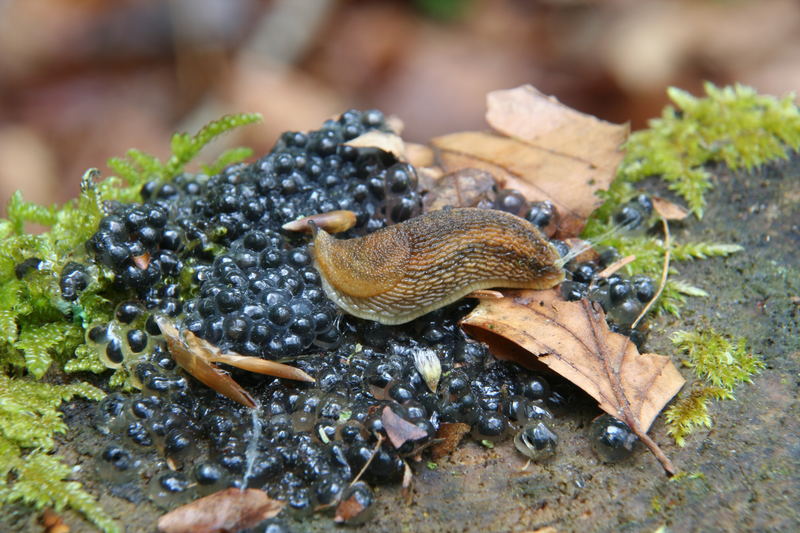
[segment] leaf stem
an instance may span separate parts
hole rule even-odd
[[[639,323],[662,294],[667,280],[671,256],[671,235],[670,235],[668,223],[665,218],[661,217],[660,220],[661,220],[665,236],[664,244],[665,252],[663,266],[658,290],[654,296],[642,310],[636,319],[632,324],[630,329],[634,330]]]

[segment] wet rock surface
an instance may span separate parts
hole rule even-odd
[[[683,474],[673,480],[666,478],[656,460],[641,446],[630,459],[614,464],[603,464],[590,448],[590,423],[600,413],[591,400],[579,394],[559,423],[558,451],[549,461],[528,465],[509,438],[490,449],[469,440],[432,469],[425,462],[413,464],[415,476],[410,494],[404,495],[398,485],[376,487],[377,507],[371,520],[355,531],[526,531],[551,526],[560,531],[652,531],[663,525],[675,531],[794,530],[800,528],[800,516],[794,503],[800,499],[800,404],[798,398],[800,367],[800,232],[800,158],[796,158],[747,173],[717,172],[716,188],[708,195],[708,208],[703,221],[691,220],[673,230],[678,239],[740,243],[746,251],[727,258],[680,265],[681,277],[710,292],[709,299],[690,299],[680,319],[664,317],[655,321],[647,346],[650,351],[675,354],[666,336],[673,330],[710,326],[723,333],[747,337],[749,348],[765,357],[766,369],[750,384],[736,388],[736,400],[712,404],[713,428],[692,433],[685,448],[677,448],[666,434],[662,419],[657,420],[651,433]],[[97,435],[92,428],[96,406],[85,402],[72,402],[65,407],[65,418],[71,428],[57,450],[69,463],[78,465],[75,475],[129,531],[153,531],[164,507],[154,504],[138,483],[111,485],[96,475]],[[11,531],[36,531],[36,518],[23,507],[11,507],[0,520],[0,529]],[[307,519],[286,521],[292,531],[327,531],[335,528],[330,516],[319,513]],[[93,531],[79,516],[67,511],[64,518],[74,531]],[[141,471],[141,476],[156,476],[158,464]]]

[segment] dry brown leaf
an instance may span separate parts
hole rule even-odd
[[[409,441],[415,441],[424,438],[427,434],[424,430],[394,413],[388,405],[382,410],[381,420],[387,436],[395,448],[399,448]]]
[[[462,327],[473,336],[491,345],[497,335],[524,348],[552,370],[574,383],[598,401],[601,408],[609,414],[626,422],[645,444],[653,450],[668,472],[675,473],[672,465],[646,433],[656,416],[684,384],[684,379],[668,357],[650,353],[640,354],[628,337],[609,331],[603,311],[586,300],[579,302],[562,301],[555,290],[543,291],[506,291],[506,297],[499,300],[483,300],[462,322]]]
[[[490,172],[502,187],[518,189],[531,201],[551,200],[559,210],[563,225],[569,231],[560,231],[561,237],[575,236],[582,229],[585,219],[600,203],[595,192],[608,186],[615,176],[616,168],[623,156],[619,148],[628,135],[628,126],[611,124],[573,110],[544,95],[531,86],[524,86],[514,89],[491,92],[487,97],[487,121],[499,133],[479,132],[466,132],[447,135],[433,139],[432,144],[438,151],[439,162],[447,173],[466,168],[477,168]]]
[[[158,324],[165,338],[169,352],[178,365],[205,385],[234,401],[251,408],[256,408],[256,402],[249,393],[245,390],[228,374],[209,361],[207,356],[193,349],[182,339],[180,334],[173,324],[165,319],[157,319]],[[192,333],[188,332],[187,342],[194,339]]]
[[[149,266],[151,257],[149,253],[145,253],[138,256],[133,256],[132,261],[136,267],[142,270],[146,270]]]
[[[355,496],[350,498],[339,503],[337,507],[334,519],[335,523],[343,523],[351,520],[365,510],[364,506],[359,502]]]
[[[158,530],[164,533],[232,533],[252,527],[279,514],[286,503],[269,498],[265,492],[259,489],[246,489],[228,488],[179,507],[161,517],[158,521]]]
[[[355,212],[348,210],[335,210],[327,212],[315,214],[307,216],[288,222],[282,226],[282,230],[310,234],[313,232],[312,223],[331,234],[344,232],[355,226],[357,216]]]
[[[398,135],[394,133],[389,133],[377,130],[371,130],[351,140],[344,143],[345,145],[360,148],[375,148],[391,154],[397,159],[401,161],[406,161],[405,146],[403,139]]]
[[[64,523],[63,518],[51,508],[46,508],[41,517],[41,522],[44,527],[45,533],[69,533],[70,527]]]
[[[659,197],[653,195],[652,200],[654,210],[662,217],[667,220],[683,220],[688,216],[689,211],[679,205]]]
[[[432,167],[435,163],[435,155],[432,149],[426,145],[410,142],[405,142],[405,155],[408,162],[417,168],[422,167]]]
[[[451,423],[444,422],[440,426],[435,439],[440,440],[431,449],[431,457],[435,460],[448,455],[454,451],[462,439],[471,429],[470,425],[463,423]]]
[[[426,193],[423,200],[426,211],[440,209],[446,206],[463,207],[475,207],[483,200],[490,200],[494,199],[495,180],[489,172],[473,168],[467,168],[444,175],[426,184]]]
[[[629,255],[620,259],[609,265],[596,275],[599,278],[607,278],[625,266],[636,260],[636,255]]]

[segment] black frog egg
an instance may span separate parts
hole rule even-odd
[[[338,515],[334,520],[339,523],[344,523],[348,525],[355,525],[362,524],[368,520],[374,513],[373,505],[375,498],[373,491],[365,482],[359,481],[346,488],[341,494],[341,502],[351,502],[350,507],[356,511],[354,514],[342,515]]]
[[[167,472],[151,478],[149,492],[150,498],[154,504],[162,508],[173,508],[192,499],[191,481],[183,472]]]
[[[639,440],[626,423],[607,414],[603,414],[593,421],[590,427],[590,437],[592,448],[603,461],[611,463],[620,461],[630,456],[634,450]]]
[[[131,451],[123,447],[116,445],[109,445],[100,453],[97,469],[99,476],[104,480],[116,483],[126,482],[136,479],[137,473],[141,466],[141,460],[136,457]]]
[[[557,435],[552,430],[546,422],[539,420],[535,420],[528,423],[519,430],[514,439],[514,444],[517,450],[524,455],[534,461],[539,461],[549,458],[555,454],[558,441]]]
[[[529,209],[529,204],[521,192],[514,189],[502,189],[497,195],[494,201],[494,209],[508,212],[512,214],[520,216]]]
[[[489,411],[482,411],[478,416],[472,432],[474,440],[488,440],[493,442],[501,440],[505,437],[508,426],[508,420],[506,416],[501,413]]]

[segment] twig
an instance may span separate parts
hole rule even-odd
[[[624,421],[639,438],[643,442],[659,461],[666,472],[671,476],[675,475],[676,470],[670,459],[664,453],[653,439],[641,428],[639,420],[634,416],[627,405],[623,409]],[[647,313],[654,303],[657,301],[664,289],[668,275],[671,255],[671,239],[667,220],[662,217],[661,220],[665,235],[664,244],[665,251],[664,260],[661,277],[658,290],[654,296],[642,310],[631,326],[632,331]],[[631,341],[627,336],[622,348],[623,355]]]
[[[359,480],[371,463],[378,451],[384,439],[381,434],[377,434],[378,440],[374,448],[370,457],[352,481],[351,480],[350,486],[352,486]]]
[[[665,235],[664,244],[665,252],[663,268],[658,290],[654,296],[642,310],[631,326],[631,330],[635,329],[638,324],[661,295],[664,289],[667,280],[670,263],[671,253],[671,238],[668,223],[666,219],[662,217],[661,220]]]
[[[636,255],[629,255],[613,263],[597,274],[597,277],[602,278],[606,278],[608,277],[636,259]]]

